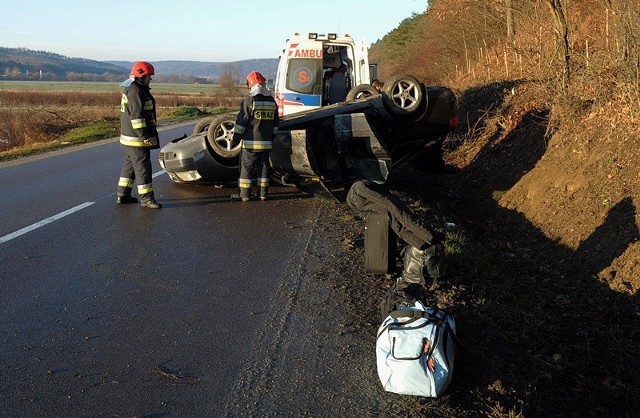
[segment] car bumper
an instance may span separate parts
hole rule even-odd
[[[170,142],[161,149],[159,155],[159,161],[161,166],[168,174],[172,181],[179,183],[202,184],[220,184],[225,185],[236,184],[239,172],[238,159],[227,159],[215,158],[209,149],[206,138],[206,134],[197,134],[186,138]]]

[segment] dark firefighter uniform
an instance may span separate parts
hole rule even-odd
[[[158,135],[156,119],[156,109],[155,100],[150,92],[150,88],[137,79],[128,86],[124,88],[121,100],[121,131],[120,142],[126,151],[125,163],[122,168],[118,184],[118,196],[130,196],[135,181],[137,180],[137,192],[142,202],[154,199],[152,184],[152,169],[150,157],[150,150],[159,148]]]
[[[272,148],[272,139],[277,132],[279,121],[276,102],[264,85],[258,84],[253,86],[241,105],[234,129],[234,135],[233,142],[236,143],[242,140],[241,166],[239,180],[240,197],[244,200],[248,200],[251,196],[252,178],[256,176],[260,199],[265,200],[268,192],[270,175],[269,154]]]

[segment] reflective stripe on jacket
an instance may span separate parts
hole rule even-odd
[[[127,146],[158,148],[159,146],[156,117],[156,109],[155,100],[150,92],[150,88],[136,80],[123,90],[121,101],[121,130],[120,143]],[[143,139],[150,139],[152,144],[145,144]]]
[[[144,142],[144,138],[127,136],[122,134],[120,137],[120,142],[122,145],[140,147],[159,147],[159,142],[157,137],[145,138],[151,141],[151,145]]]
[[[265,89],[256,94],[246,96],[241,105],[234,129],[234,143],[243,139],[243,149],[259,151],[266,151],[272,149],[272,140],[278,129],[279,121],[276,102],[272,96]]]

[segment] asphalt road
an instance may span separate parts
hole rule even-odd
[[[326,224],[334,215],[335,204],[325,203],[288,188],[275,188],[268,202],[231,202],[229,189],[175,185],[162,173],[153,151],[155,197],[165,206],[159,211],[133,205],[119,206],[115,203],[116,182],[124,155],[115,140],[0,165],[0,410],[3,417],[82,416],[378,416],[385,405],[376,377],[371,333],[348,329],[349,319],[337,290],[312,278],[328,257],[340,256],[339,238]],[[193,129],[186,125],[161,132],[162,144]]]

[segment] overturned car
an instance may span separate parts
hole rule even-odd
[[[380,184],[385,182],[392,168],[418,153],[426,155],[430,152],[439,155],[443,138],[457,126],[456,99],[449,88],[427,86],[408,75],[399,75],[387,80],[381,93],[369,85],[356,86],[348,94],[347,101],[283,116],[280,121],[279,131],[274,140],[270,158],[273,180],[277,183],[294,186],[310,194],[342,198],[349,185],[358,180],[367,180]],[[238,177],[240,147],[231,148],[236,113],[228,113],[198,121],[191,136],[171,141],[160,150],[159,159],[162,167],[175,183],[236,186]]]

